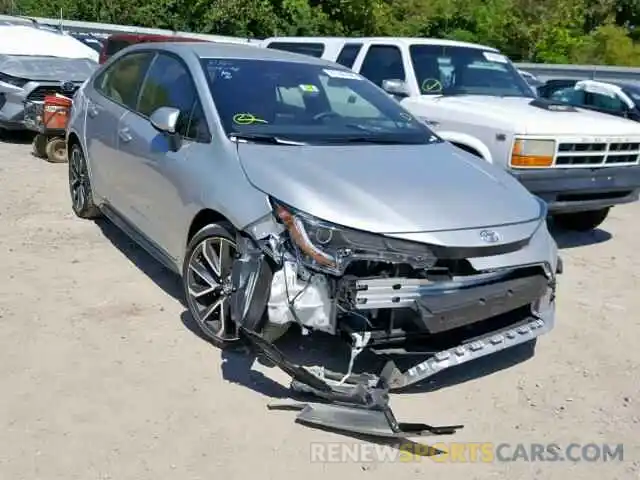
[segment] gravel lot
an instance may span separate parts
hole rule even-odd
[[[559,289],[558,324],[553,332],[539,341],[533,358],[522,349],[474,366],[469,376],[454,372],[416,393],[393,396],[394,411],[401,420],[438,424],[463,423],[466,429],[443,441],[511,443],[510,452],[519,444],[624,443],[624,462],[558,462],[464,463],[423,458],[412,462],[311,462],[311,442],[343,442],[353,445],[361,440],[296,425],[293,412],[267,412],[268,397],[281,393],[264,375],[283,382],[287,377],[265,367],[249,375],[249,361],[237,355],[226,357],[195,335],[180,300],[178,281],[108,224],[78,220],[71,214],[67,188],[67,166],[50,164],[31,156],[27,140],[0,144],[0,278],[0,446],[0,478],[9,480],[178,479],[246,479],[258,474],[266,478],[362,478],[403,480],[420,476],[454,479],[526,478],[545,479],[640,479],[640,348],[640,254],[640,204],[616,208],[601,230],[589,235],[556,234],[566,266]]]

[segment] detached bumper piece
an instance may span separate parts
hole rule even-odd
[[[389,387],[391,391],[403,389],[421,382],[443,370],[492,354],[505,349],[531,341],[549,331],[553,327],[550,323],[536,317],[530,317],[518,325],[500,330],[466,343],[437,353],[428,359],[410,368],[404,373],[397,368],[393,361],[388,361],[385,367]]]
[[[463,427],[462,425],[444,426],[435,426],[419,423],[406,423],[398,422],[390,408],[387,377],[394,373],[392,366],[385,367],[380,378],[373,375],[354,375],[344,378],[339,374],[318,369],[314,371],[291,362],[272,344],[266,341],[253,331],[240,327],[240,334],[249,344],[256,353],[264,356],[293,378],[290,387],[294,393],[315,397],[316,402],[291,402],[272,404],[269,409],[287,409],[300,411],[296,419],[299,423],[321,428],[376,437],[391,438],[404,438],[452,434]]]

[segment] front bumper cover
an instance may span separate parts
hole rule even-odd
[[[511,170],[510,173],[516,178],[532,193],[538,196],[547,202],[549,207],[549,213],[567,213],[600,209],[620,204],[628,203],[638,200],[640,189],[640,164],[622,167],[584,168],[556,168]]]

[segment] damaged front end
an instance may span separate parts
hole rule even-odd
[[[331,225],[274,200],[274,216],[252,226],[248,236],[240,236],[238,244],[242,253],[233,267],[235,291],[232,297],[231,317],[249,344],[293,377],[292,389],[318,398],[332,405],[301,405],[300,421],[316,425],[372,435],[399,436],[452,433],[461,426],[445,427],[397,423],[389,410],[387,392],[415,384],[445,369],[534,339],[554,327],[556,272],[559,268],[555,246],[546,249],[534,244],[549,242],[543,211],[533,234],[509,242],[472,248],[450,247],[418,242]],[[294,323],[305,332],[316,330],[345,337],[351,343],[351,357],[346,373],[329,372],[321,366],[304,368],[288,361],[271,342],[276,339],[270,332],[283,332]],[[378,373],[354,375],[352,370],[355,359],[365,349],[380,356],[386,364]],[[416,355],[426,358],[404,372],[396,366],[396,358]],[[480,269],[476,266],[491,264],[490,259],[503,259],[492,267]],[[532,250],[530,255],[517,255],[527,249]],[[505,257],[521,259],[504,262]]]

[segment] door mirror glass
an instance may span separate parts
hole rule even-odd
[[[386,79],[388,80],[383,80],[382,85],[383,90],[389,94],[401,97],[408,97],[410,94],[408,87],[405,81],[398,79]]]
[[[155,129],[161,132],[169,134],[175,134],[178,121],[181,111],[172,107],[160,107],[152,113],[149,119]]]

